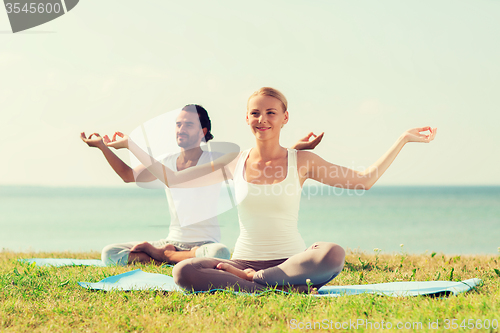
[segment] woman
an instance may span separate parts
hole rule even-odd
[[[231,161],[220,161],[204,169],[222,168],[226,175],[234,180],[240,227],[240,235],[237,241],[232,260],[205,258],[195,258],[183,261],[174,267],[173,274],[176,283],[185,289],[199,291],[229,287],[252,292],[262,290],[269,286],[291,286],[301,291],[308,291],[310,286],[318,288],[326,284],[341,272],[344,264],[345,252],[338,244],[318,242],[307,249],[297,229],[298,212],[302,186],[306,179],[312,179],[331,186],[354,189],[370,189],[390,165],[406,142],[431,142],[436,134],[436,128],[425,127],[411,129],[402,134],[393,146],[376,162],[363,172],[353,170],[329,163],[313,153],[280,147],[279,140],[281,128],[289,121],[286,98],[276,89],[264,87],[252,94],[248,100],[246,120],[256,139],[256,146],[250,150],[241,152]],[[190,174],[174,173],[155,162],[147,168],[170,186],[193,179],[193,169]],[[131,142],[127,147],[142,161],[148,162],[149,157]],[[198,183],[206,184],[220,180],[212,173],[196,179]],[[203,172],[203,168],[196,167],[198,171]],[[426,131],[430,134],[420,134]],[[120,148],[122,144],[116,143]]]

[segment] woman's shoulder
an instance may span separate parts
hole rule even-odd
[[[298,162],[303,161],[311,161],[316,159],[320,157],[316,154],[312,152],[303,150],[296,150],[297,158]]]

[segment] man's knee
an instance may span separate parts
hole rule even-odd
[[[104,247],[101,253],[101,258],[102,262],[109,266],[114,265],[126,266],[128,263],[128,252],[121,247],[116,246],[116,244],[112,244]]]
[[[203,257],[207,258],[230,259],[230,252],[229,250],[224,244],[220,243],[209,243],[201,246],[196,250],[196,257],[198,258]]]
[[[101,253],[101,260],[105,263],[107,264],[110,259],[110,257],[117,251],[114,251],[113,245],[108,245],[104,247]]]

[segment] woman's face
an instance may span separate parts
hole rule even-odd
[[[279,100],[270,96],[258,95],[251,98],[248,103],[248,109],[246,117],[247,123],[249,124],[253,134],[255,135],[257,139],[268,139],[279,135],[281,127],[288,122],[288,112],[284,112],[282,104]]]

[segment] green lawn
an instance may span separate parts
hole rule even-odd
[[[462,295],[445,298],[415,297],[396,298],[368,295],[320,298],[299,294],[286,295],[278,292],[270,292],[260,296],[239,296],[227,293],[185,295],[181,293],[165,293],[153,291],[129,292],[95,292],[84,289],[77,285],[78,281],[97,282],[107,277],[139,268],[147,272],[171,274],[171,268],[148,265],[137,265],[130,267],[83,267],[41,268],[17,262],[18,258],[45,257],[66,257],[86,259],[99,259],[99,253],[17,253],[2,251],[0,255],[0,331],[52,332],[65,331],[113,332],[158,331],[207,331],[211,332],[300,331],[299,327],[315,327],[319,331],[344,327],[358,332],[371,331],[381,331],[381,324],[386,331],[397,331],[397,324],[412,328],[416,331],[439,331],[500,332],[500,256],[449,256],[432,253],[419,255],[395,254],[371,254],[352,252],[348,253],[344,270],[331,284],[338,285],[377,283],[397,281],[462,280],[478,277],[485,283],[481,286]],[[431,322],[440,325],[438,330],[428,329]],[[389,322],[393,330],[386,329]],[[454,324],[460,328],[453,331]],[[463,327],[471,324],[472,329]]]

